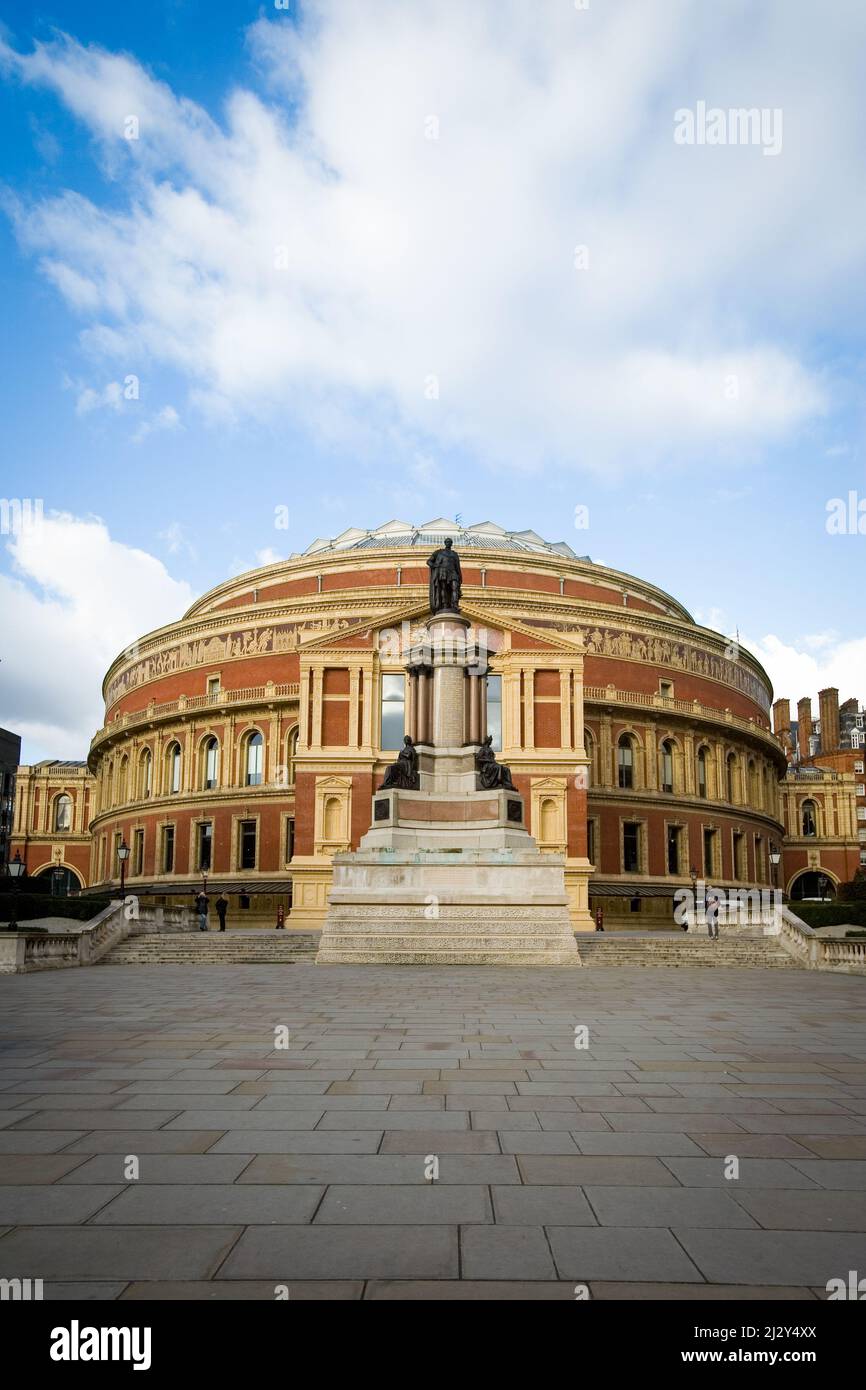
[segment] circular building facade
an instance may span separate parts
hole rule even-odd
[[[402,522],[316,541],[304,553],[226,581],[200,598],[181,619],[143,637],[114,661],[104,680],[105,722],[92,741],[88,765],[96,780],[89,879],[96,886],[119,881],[118,846],[126,840],[129,890],[186,903],[203,884],[230,897],[229,926],[274,924],[279,905],[288,909],[288,926],[317,927],[324,919],[333,853],[354,848],[369,827],[373,793],[400,745],[407,720],[405,658],[428,617],[427,555],[450,534],[463,564],[462,610],[489,656],[486,725],[525,798],[530,829],[542,849],[563,853],[575,927],[589,930],[600,905],[608,928],[671,927],[675,888],[691,885],[691,870],[718,886],[771,887],[770,851],[782,840],[778,784],[787,762],[770,729],[771,684],[752,655],[696,623],[678,601],[651,584],[598,564],[530,532],[510,533],[491,523],[465,528],[441,518],[416,528]]]

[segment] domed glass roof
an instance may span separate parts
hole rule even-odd
[[[419,525],[393,520],[374,530],[350,528],[334,538],[318,538],[302,553],[306,556],[327,552],[417,547],[425,549],[441,545],[446,536],[452,537],[457,551],[474,549],[556,555],[591,563],[589,556],[578,556],[565,541],[550,543],[531,530],[510,532],[490,521],[466,527],[461,523],[441,517]]]

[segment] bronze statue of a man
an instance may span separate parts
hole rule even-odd
[[[429,601],[431,613],[435,615],[440,612],[459,612],[459,603],[461,595],[462,573],[459,557],[453,549],[453,541],[450,537],[445,540],[444,547],[433,552],[426,562],[430,570],[429,589]]]

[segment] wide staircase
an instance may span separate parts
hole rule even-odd
[[[182,965],[288,964],[315,960],[319,942],[319,932],[312,932],[245,929],[222,933],[217,931],[149,932],[130,935],[106,954],[99,963],[107,965]]]
[[[577,934],[578,950],[584,967],[625,966],[660,967],[744,967],[802,969],[798,960],[788,952],[775,936],[745,934],[722,936],[716,939],[688,934],[660,932],[640,933],[613,933]]]

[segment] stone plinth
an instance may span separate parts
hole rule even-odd
[[[568,910],[561,856],[543,855],[534,849],[462,849],[453,850],[419,849],[412,851],[373,849],[335,856],[328,914],[317,959],[321,964],[483,964],[555,966],[580,964]]]

